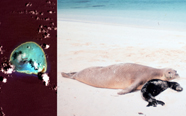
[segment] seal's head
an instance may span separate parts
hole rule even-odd
[[[176,82],[169,82],[169,87],[179,92],[180,92],[184,89],[180,86],[180,84]]]
[[[174,79],[179,78],[179,75],[176,70],[175,70],[168,68],[164,70],[164,78],[165,76],[166,80],[170,80]]]

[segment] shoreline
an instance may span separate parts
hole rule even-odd
[[[123,26],[137,28],[144,28],[160,30],[167,30],[174,31],[185,32],[186,30],[186,23],[170,22],[163,21],[147,20],[139,19],[138,21],[136,20],[137,23],[132,23],[136,21],[132,19],[128,19],[124,20],[126,21],[125,23],[120,21],[121,22],[116,22],[110,21],[104,22],[104,20],[101,21],[97,20],[86,20],[88,19],[83,20],[83,18],[73,18],[75,17],[71,18],[72,17],[68,18],[59,18],[58,16],[58,22],[63,22],[61,21],[69,22],[86,23],[97,24],[112,25],[119,26]],[[143,24],[140,24],[140,22],[143,22]],[[129,21],[132,20],[132,22]],[[147,22],[146,24],[144,23]],[[126,23],[127,22],[129,23]]]
[[[130,26],[135,27],[137,26],[142,27],[159,29],[168,30],[182,31],[186,31],[186,26],[185,19],[186,17],[184,13],[183,12],[173,11],[156,11],[152,10],[148,11],[140,10],[130,10],[104,9],[60,9],[58,12],[58,21],[71,21],[95,23],[105,24],[120,25]]]

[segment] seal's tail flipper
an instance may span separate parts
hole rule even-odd
[[[69,73],[65,73],[63,72],[61,73],[63,77],[70,78],[75,74],[77,73],[75,72]]]

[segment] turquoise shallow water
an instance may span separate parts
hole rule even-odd
[[[136,25],[142,26],[157,27],[163,27],[176,29],[180,30],[186,30],[186,0],[58,0],[58,20],[68,20],[85,21],[90,22],[88,21],[119,24]]]

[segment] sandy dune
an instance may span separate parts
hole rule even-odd
[[[186,50],[185,52],[186,44],[186,33],[184,32],[173,30],[164,30],[141,27],[132,27],[125,25],[102,24],[98,23],[89,23],[66,21],[58,21],[58,116],[136,116],[140,115],[153,116],[162,116],[166,115],[173,116],[177,115],[184,116],[186,112],[185,108],[186,106],[186,90],[185,92],[186,84],[186,75],[185,71],[186,61]],[[180,83],[184,90],[179,93],[169,89],[158,96],[156,98],[165,102],[166,106],[146,107],[147,102],[142,99],[140,91],[139,91],[124,95],[117,95],[118,90],[96,88],[79,82],[74,80],[63,78],[60,73],[62,72],[69,72],[78,71],[91,66],[105,66],[117,63],[137,63],[157,68],[163,68],[168,67],[176,69],[180,75],[181,79],[173,80]]]

